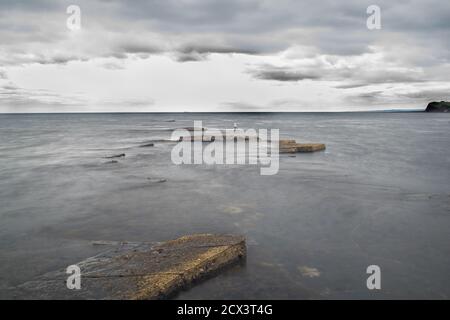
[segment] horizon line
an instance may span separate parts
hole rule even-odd
[[[294,113],[408,113],[425,112],[425,109],[386,109],[384,110],[369,110],[347,111],[113,111],[71,112],[0,112],[0,115],[15,115],[38,114],[46,115],[49,114],[203,114],[207,114],[214,113],[218,114],[239,113],[266,113],[270,114],[279,113],[287,113],[285,114]]]

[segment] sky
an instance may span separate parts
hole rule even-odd
[[[424,109],[430,101],[450,100],[450,0],[370,0],[323,1],[291,0],[155,0],[151,1],[89,0],[58,1],[54,0],[0,0],[0,113],[45,112],[164,112],[359,111],[405,109]],[[369,29],[366,21],[373,15],[366,11],[371,4],[380,7],[381,29]],[[67,20],[73,22],[73,12],[66,12],[70,4],[80,7],[80,29],[67,27]]]

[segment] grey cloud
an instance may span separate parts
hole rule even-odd
[[[201,54],[216,53],[225,53],[223,54],[232,53],[253,54],[257,54],[257,52],[253,50],[248,50],[240,48],[236,48],[224,46],[212,46],[196,44],[192,44],[188,45],[185,45],[180,47],[177,51],[181,52],[182,53],[197,53]]]
[[[94,45],[80,43],[85,56],[125,56],[129,53],[145,53],[174,52],[179,61],[203,60],[209,52],[226,53],[235,52],[251,54],[266,54],[284,50],[295,44],[302,44],[316,47],[322,54],[355,55],[370,51],[370,46],[384,44],[389,40],[390,46],[396,47],[396,43],[390,41],[392,36],[397,36],[409,42],[409,51],[414,52],[413,48],[427,44],[434,47],[417,53],[416,59],[431,60],[436,63],[449,57],[450,44],[448,38],[450,23],[448,18],[449,2],[445,0],[433,0],[425,2],[418,0],[393,2],[386,0],[377,1],[382,10],[382,31],[369,31],[366,27],[366,8],[373,2],[368,0],[351,0],[338,3],[332,0],[316,1],[304,1],[288,0],[269,2],[253,0],[243,1],[235,0],[225,1],[213,0],[207,1],[193,0],[189,1],[161,0],[148,1],[140,0],[129,2],[120,0],[94,1],[78,0],[77,4],[81,7],[83,29],[99,41]],[[51,43],[58,47],[71,35],[65,28],[65,3],[52,1],[37,0],[33,1],[2,1],[0,6],[5,13],[1,14],[2,25],[10,27],[0,31],[0,41],[12,50],[22,43],[35,43],[36,54],[45,50],[38,44]],[[143,41],[139,44],[126,43],[130,35],[138,35]],[[107,43],[111,34],[120,39],[121,45]],[[215,39],[219,46],[205,46],[206,39]],[[27,14],[29,19],[22,19],[20,14]],[[191,42],[191,49],[182,47]],[[159,34],[157,40],[150,35]],[[43,11],[49,19],[44,19]],[[436,55],[439,59],[433,60]]]
[[[275,100],[271,100],[264,104],[258,105],[242,101],[238,101],[226,102],[221,103],[221,107],[225,109],[225,111],[238,112],[275,112],[298,111],[298,107],[303,107],[305,111],[309,111],[320,110],[323,106],[318,103],[313,103],[309,101],[308,102],[297,99],[277,99]]]
[[[4,80],[8,79],[6,72],[2,70],[0,70],[0,79]]]
[[[7,85],[3,85],[1,88],[4,90],[5,90],[9,92],[18,90],[18,87],[12,84],[5,84]]]
[[[127,54],[128,53],[133,54],[138,53],[136,54],[143,53],[149,53],[147,54],[154,53],[159,53],[163,50],[153,45],[146,43],[124,43],[122,44],[116,48],[117,51],[123,54]]]
[[[414,83],[427,81],[423,72],[410,69],[399,70],[391,69],[367,70],[367,66],[363,64],[350,66],[327,62],[325,63],[321,57],[320,57],[307,66],[295,66],[283,67],[266,64],[255,66],[248,69],[248,72],[254,77],[258,79],[279,81],[286,82],[294,82],[306,80],[336,81],[341,83],[334,88],[342,89],[346,89],[362,87],[377,84],[402,83]]]
[[[308,70],[306,71],[301,71],[284,67],[279,67],[267,65],[259,67],[258,69],[249,70],[249,73],[254,77],[258,79],[268,80],[285,81],[292,81],[311,80],[320,79],[320,76],[317,74]]]
[[[240,101],[231,101],[229,102],[224,102],[220,104],[222,108],[224,108],[227,112],[228,110],[233,111],[238,111],[238,112],[243,110],[250,111],[257,111],[262,109],[262,106],[260,106]]]
[[[449,101],[450,99],[450,85],[449,87],[440,89],[436,89],[416,90],[411,92],[405,93],[400,93],[398,96],[416,100],[428,101]]]
[[[40,11],[44,11],[57,8],[62,7],[60,3],[50,0],[40,0],[36,1],[22,0],[2,0],[0,3],[0,9],[5,10],[25,10]]]
[[[366,91],[368,92],[350,94],[345,97],[346,102],[352,105],[363,107],[370,106],[380,106],[380,109],[384,108],[389,105],[393,105],[398,106],[402,104],[407,104],[404,99],[399,99],[399,97],[391,92],[382,90],[377,90],[373,91]]]
[[[66,6],[73,3],[47,0],[1,0],[0,8],[0,67],[34,64],[65,64],[71,61],[86,61],[90,59],[111,57],[121,59],[131,56],[144,59],[156,54],[167,54],[181,62],[206,60],[211,53],[258,55],[258,64],[249,64],[247,72],[256,79],[295,83],[306,80],[317,81],[328,81],[352,102],[372,104],[403,99],[426,99],[441,96],[440,88],[422,89],[401,94],[367,87],[373,85],[421,84],[441,82],[448,85],[450,69],[450,20],[448,15],[450,4],[448,0],[376,1],[382,11],[382,30],[371,31],[366,28],[366,8],[373,0],[324,1],[302,0],[259,1],[255,0],[204,1],[198,0],[180,1],[170,0],[136,1],[110,0],[76,0],[82,11],[82,32],[76,34],[66,28]],[[24,105],[31,101],[35,103],[71,103],[60,98],[39,95],[35,92],[26,92],[20,88],[2,87],[0,91],[4,103],[18,101]],[[271,56],[297,46],[311,47],[312,64],[301,64],[295,57],[283,56],[281,63],[266,64],[265,58],[272,63]],[[364,55],[378,52],[383,58],[370,65],[358,62]],[[121,62],[106,62],[103,67],[112,70],[121,69]],[[240,108],[246,103],[229,102],[223,106]],[[280,106],[293,105],[297,102],[277,102]],[[0,71],[0,79],[7,80],[7,73]],[[255,110],[260,107],[247,104],[246,109]],[[351,62],[339,61],[340,57]],[[363,90],[367,93],[354,93]],[[278,106],[275,102],[270,107]]]
[[[358,79],[358,73],[355,72],[350,78],[352,80],[345,82],[345,78],[341,79],[344,83],[339,85],[336,85],[335,88],[340,89],[350,89],[363,87],[367,86],[380,84],[413,83],[420,83],[425,82],[428,80],[414,74],[407,74],[381,70],[380,72],[376,72],[372,75],[364,75],[362,71],[360,75],[362,79]]]
[[[0,87],[0,106],[7,112],[32,112],[36,110],[42,110],[55,111],[54,107],[58,108],[80,106],[86,103],[86,101],[77,97],[69,97],[63,96],[44,90],[30,90],[24,89],[12,83],[9,83]]]
[[[41,64],[67,64],[68,62],[75,61],[86,61],[89,59],[76,56],[66,55],[56,55],[54,56],[41,56],[37,58],[35,62]]]
[[[352,104],[361,106],[374,105],[384,106],[389,104],[394,106],[405,105],[413,106],[419,104],[425,108],[427,104],[432,101],[448,101],[450,98],[450,86],[446,88],[434,89],[433,88],[427,89],[416,89],[412,88],[400,91],[393,88],[382,90],[376,90],[351,94],[346,97],[346,101]]]
[[[115,108],[116,107],[146,107],[151,106],[155,104],[155,100],[146,98],[141,98],[143,99],[119,99],[121,100],[113,99],[108,99],[104,100],[96,101],[96,104],[98,104]]]
[[[198,61],[202,61],[208,58],[208,55],[213,53],[226,54],[232,54],[236,53],[243,54],[250,54],[252,55],[257,54],[257,51],[235,48],[224,46],[211,46],[202,45],[190,44],[181,46],[175,50],[175,59],[180,62]]]
[[[206,59],[207,59],[208,54],[201,54],[197,52],[184,53],[180,52],[175,54],[175,60],[179,62],[193,62],[202,61]]]
[[[108,62],[103,64],[102,63],[102,67],[109,70],[121,70],[125,69],[124,65],[121,64],[116,62]]]

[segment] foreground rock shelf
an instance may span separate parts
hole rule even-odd
[[[14,289],[14,297],[21,299],[161,299],[169,297],[184,288],[191,286],[197,281],[213,275],[227,266],[243,260],[246,255],[245,237],[230,235],[197,234],[182,237],[178,239],[156,244],[144,243],[120,243],[114,248],[98,255],[87,259],[77,264],[81,270],[81,290],[67,289],[66,282],[69,275],[64,270],[48,273],[34,280],[23,284]]]

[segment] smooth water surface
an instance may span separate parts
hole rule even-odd
[[[207,299],[249,298],[253,299],[390,298],[450,298],[450,115],[421,113],[300,113],[296,114],[64,114],[0,115],[0,297],[8,297],[9,288],[51,270],[63,268],[104,250],[109,246],[92,246],[94,240],[129,241],[162,241],[193,233],[234,233],[247,235],[248,257],[245,265],[237,266],[181,294],[179,298]],[[216,165],[173,165],[170,156],[174,143],[156,142],[154,147],[140,148],[142,144],[169,138],[173,128],[193,126],[193,120],[202,120],[205,127],[232,128],[235,121],[242,128],[278,128],[283,138],[295,139],[299,142],[321,142],[327,145],[326,151],[312,154],[281,155],[279,173],[272,176],[261,176],[258,166]],[[370,292],[366,286],[366,267],[377,264],[382,270],[382,290]],[[121,153],[127,154],[114,163],[104,157]]]

